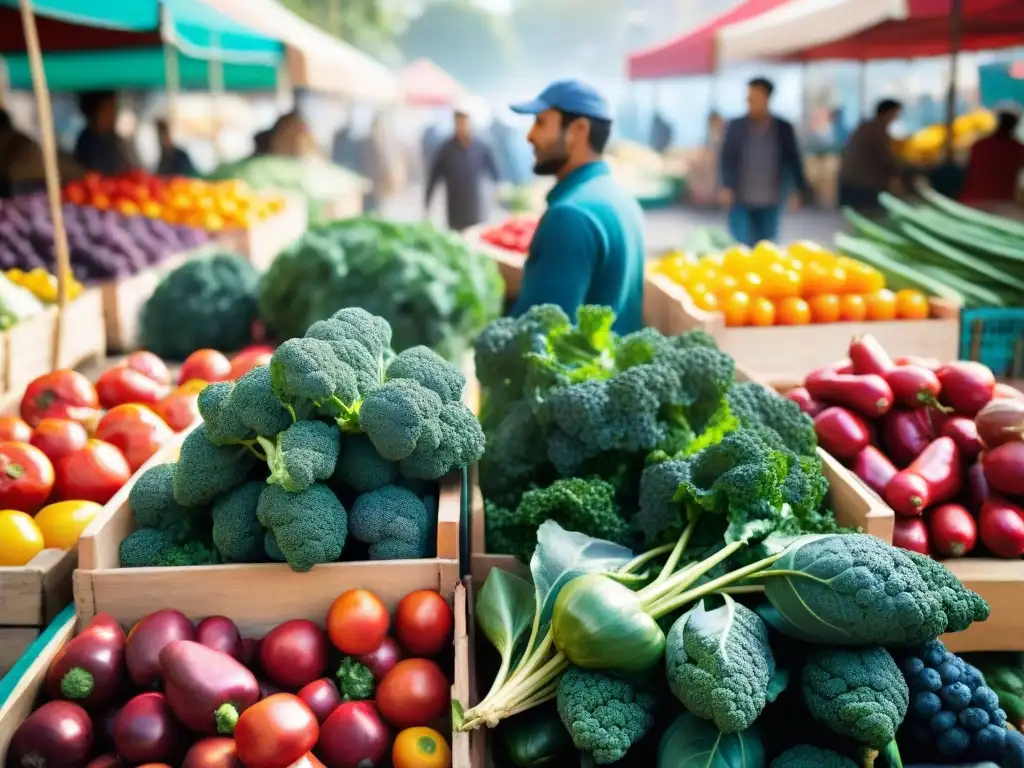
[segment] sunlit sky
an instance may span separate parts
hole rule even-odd
[[[475,0],[475,4],[480,7],[495,13],[510,13],[514,0]]]

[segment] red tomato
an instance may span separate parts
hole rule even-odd
[[[407,659],[397,663],[377,686],[375,701],[382,717],[392,725],[399,728],[427,725],[445,715],[450,706],[450,683],[437,663],[426,659]]]
[[[326,625],[329,637],[336,648],[346,654],[353,655],[362,655],[370,653],[378,648],[387,635],[390,624],[390,617],[387,609],[379,598],[372,592],[362,589],[352,589],[341,594],[331,605],[327,616]]]
[[[14,416],[0,416],[0,441],[30,442],[34,430],[21,418]]]
[[[131,477],[131,469],[125,456],[114,446],[97,439],[90,439],[85,447],[66,456],[57,463],[55,489],[58,500],[86,500],[105,505],[114,495]]]
[[[171,374],[163,360],[153,353],[146,351],[138,351],[129,355],[124,361],[124,365],[143,374],[164,386],[169,386],[171,382]]]
[[[94,416],[99,406],[99,399],[96,391],[89,379],[79,372],[68,370],[58,370],[38,377],[29,384],[22,399],[20,408],[21,416],[29,425],[35,427],[44,417],[65,418],[84,422]]]
[[[173,436],[174,430],[157,414],[145,406],[137,404],[125,404],[114,407],[102,418],[97,428],[95,437],[114,446],[124,455],[132,472],[136,471],[150,458]]]
[[[179,383],[185,382],[191,379],[197,379],[209,382],[213,382],[227,380],[231,370],[231,363],[227,357],[218,351],[210,349],[200,349],[188,356],[182,365],[178,379]]]
[[[273,353],[261,352],[248,353],[240,354],[234,357],[231,362],[231,368],[228,377],[229,380],[236,380],[255,367],[263,365],[269,365]]]
[[[55,464],[64,456],[85,446],[89,437],[87,430],[80,423],[66,419],[47,418],[42,420],[36,428],[30,442],[39,449]]]
[[[265,698],[247,709],[239,716],[234,732],[238,759],[248,768],[287,768],[301,759],[315,747],[319,737],[319,726],[313,712],[297,696],[287,693],[278,693]],[[313,761],[307,765],[317,765]]]
[[[158,383],[148,376],[134,369],[123,366],[118,366],[103,373],[95,383],[101,405],[105,408],[110,408],[127,403],[156,404],[167,392],[167,387]]]
[[[42,451],[28,443],[12,442],[2,442],[0,446],[0,507],[34,514],[45,504],[54,487],[55,477],[54,468],[50,461]]]
[[[410,654],[420,656],[435,656],[451,645],[452,639],[453,615],[452,610],[438,592],[430,590],[417,590],[402,598],[395,612],[395,633],[399,642]]]
[[[197,401],[199,395],[185,392],[177,391],[170,394],[152,406],[155,413],[159,416],[176,432],[180,432],[188,428],[199,416]]]

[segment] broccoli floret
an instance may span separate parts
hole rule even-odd
[[[119,550],[121,566],[126,568],[141,567],[170,567],[217,564],[216,552],[207,544],[200,541],[190,541],[182,544],[172,533],[165,530],[149,528],[140,528],[128,535],[121,543]]]
[[[270,473],[267,482],[279,484],[287,491],[297,492],[306,490],[316,482],[329,480],[334,473],[339,454],[341,438],[338,426],[318,421],[300,421],[294,423],[278,435],[274,442],[263,437],[257,438],[258,443],[264,450]]]
[[[775,663],[769,643],[767,629],[757,614],[726,595],[724,605],[709,611],[702,600],[673,624],[666,638],[666,673],[671,690],[689,711],[705,719],[712,720],[722,733],[737,733],[751,727],[769,701],[769,686],[776,672]]]
[[[485,438],[477,418],[465,404],[457,400],[443,404],[436,420],[440,438],[436,445],[432,439],[428,441],[422,434],[413,452],[399,462],[399,472],[406,477],[414,479],[435,480],[456,469],[468,466],[479,459],[484,454]]]
[[[350,514],[349,525],[353,536],[358,540],[369,545],[370,559],[377,560],[411,559],[428,557],[432,549],[430,539],[433,526],[423,502],[413,491],[391,485],[363,494],[355,500]]]
[[[485,432],[487,449],[479,464],[479,481],[482,492],[489,498],[517,501],[522,491],[547,465],[547,457],[543,448],[548,438],[528,402],[519,399],[510,407],[501,421]]]
[[[559,680],[556,700],[558,713],[564,725],[569,732],[577,749],[592,756],[594,764],[603,765],[614,763],[623,758],[631,747],[644,736],[653,725],[656,700],[653,696],[640,692],[631,683],[602,672],[570,666]]]
[[[330,319],[341,326],[343,337],[358,341],[374,359],[382,359],[392,344],[392,329],[388,322],[382,317],[377,316],[359,307],[348,307],[335,312]]]
[[[906,716],[909,703],[909,689],[894,659],[883,647],[842,649],[812,649],[808,651],[802,671],[802,690],[804,702],[812,716],[835,732],[879,751],[895,739],[897,730]]]
[[[372,393],[363,401],[359,415],[361,430],[365,432],[381,456],[392,461],[399,461],[411,455],[421,439],[427,441],[427,445],[440,443],[440,428],[438,422],[442,404],[437,394],[410,379],[394,379],[388,381]]]
[[[639,507],[635,520],[649,545],[664,540],[676,540],[682,532],[683,525],[678,504],[674,499],[677,491],[682,483],[690,480],[690,460],[683,458],[677,458],[647,466],[642,474],[639,492]]]
[[[375,490],[389,484],[393,484],[397,476],[397,465],[393,462],[383,458],[377,452],[369,438],[362,434],[344,435],[332,480],[359,493]]]
[[[264,541],[265,533],[257,518],[256,512],[259,498],[266,484],[258,481],[251,481],[220,496],[214,501],[211,514],[213,523],[212,536],[214,545],[224,561],[242,563],[264,561]]]
[[[206,433],[206,425],[202,424],[194,429],[183,441],[173,475],[172,485],[174,498],[181,505],[191,507],[208,504],[221,494],[239,486],[247,480],[249,472],[255,464],[256,458],[246,446],[236,445],[218,446],[211,442]]]
[[[787,462],[787,473],[781,489],[783,502],[788,505],[792,514],[800,520],[811,520],[818,512],[829,491],[828,479],[824,475],[821,461],[815,456],[799,456],[791,451],[785,451]]]
[[[518,318],[499,318],[486,327],[477,338],[474,347],[478,380],[483,388],[502,392],[509,400],[521,398],[529,362],[525,357],[525,353],[542,349],[545,337],[554,331],[571,327],[572,323],[564,311],[555,304],[533,305]]]
[[[380,335],[371,327],[367,327],[368,338],[355,327],[352,322],[333,318],[315,322],[306,330],[305,337],[322,340],[330,345],[336,358],[354,371],[360,394],[364,397],[379,386],[384,380],[384,358],[388,347],[379,348]],[[371,315],[363,310],[356,310],[364,314],[371,326],[382,320]],[[390,339],[390,327],[387,325],[387,338]],[[341,310],[351,314],[352,310]]]
[[[901,550],[911,561],[935,598],[939,600],[946,618],[945,632],[963,632],[973,623],[987,620],[990,614],[990,607],[981,596],[967,589],[959,579],[939,562],[929,557],[907,550]]]
[[[719,348],[717,343],[713,336],[707,332],[701,329],[694,329],[669,338],[670,345],[678,349],[686,349],[696,347],[704,347],[717,350]]]
[[[650,327],[646,327],[621,337],[615,345],[615,364],[618,369],[624,370],[637,365],[649,364],[654,360],[657,354],[667,348],[669,344],[668,339],[657,329]]]
[[[799,745],[784,752],[771,762],[770,768],[858,768],[857,764],[851,759],[829,750],[806,745]]]
[[[454,366],[427,346],[417,346],[402,351],[389,363],[386,374],[388,379],[411,379],[437,394],[443,403],[459,402],[466,383],[464,375]]]
[[[375,688],[375,679],[369,668],[350,657],[344,657],[341,662],[335,674],[339,690],[344,701],[373,699]]]
[[[272,387],[269,367],[264,365],[252,368],[234,383],[228,402],[234,420],[240,423],[254,434],[269,438],[273,438],[288,427],[292,422],[291,416],[275,395]]]
[[[357,379],[352,368],[338,359],[329,343],[315,338],[293,338],[284,342],[275,350],[269,366],[272,388],[275,395],[295,420],[306,417],[318,410],[329,414],[338,420],[339,426],[357,423],[360,398]]]
[[[235,384],[231,382],[215,382],[206,385],[198,395],[197,406],[204,423],[205,432],[210,441],[216,445],[228,445],[242,443],[255,439],[256,433],[241,421],[231,402],[231,397]]]
[[[341,556],[348,530],[348,520],[345,508],[331,490],[325,485],[317,483],[302,492],[292,493],[275,484],[265,486],[260,496],[257,508],[257,516],[261,525],[273,532],[277,546],[292,569],[299,572],[309,571],[314,565],[333,562]]]
[[[140,528],[159,528],[185,534],[191,526],[195,512],[194,508],[186,508],[175,500],[173,490],[173,479],[175,466],[172,462],[152,466],[139,476],[129,492],[129,505]]]
[[[805,456],[815,456],[817,446],[817,439],[812,420],[796,403],[757,382],[743,382],[732,385],[726,396],[729,408],[743,426],[750,427],[760,426],[774,430],[786,447],[798,454]]]
[[[279,546],[273,531],[268,530],[265,535],[263,545],[266,556],[273,562],[286,562],[286,558]]]

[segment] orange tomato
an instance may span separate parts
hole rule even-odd
[[[887,321],[895,319],[897,315],[897,309],[896,296],[892,291],[883,288],[868,295],[866,299],[867,319],[874,321]]]
[[[215,232],[224,229],[224,219],[219,215],[212,212],[208,212],[202,216],[202,225],[204,229]]]
[[[135,203],[128,200],[124,200],[118,203],[117,208],[118,212],[125,216],[135,216],[140,214],[140,207]]]
[[[778,323],[782,325],[805,325],[811,322],[811,312],[808,303],[804,299],[797,297],[791,296],[782,299],[777,308],[777,313]]]
[[[831,255],[825,248],[818,244],[808,240],[801,240],[788,245],[787,252],[789,256],[805,263],[825,261],[829,259]]]
[[[751,302],[749,295],[741,291],[735,291],[725,297],[720,306],[725,318],[725,322],[727,326],[741,326],[747,323]]]
[[[846,288],[847,276],[845,271],[842,267],[817,261],[807,263],[803,273],[804,296],[812,296],[826,294],[836,294],[844,292]]]
[[[819,294],[811,297],[808,302],[811,315],[811,321],[815,323],[828,323],[837,322],[840,317],[840,296],[833,294]]]
[[[776,316],[776,307],[770,299],[763,297],[756,297],[751,301],[748,318],[748,322],[752,325],[757,326],[770,326],[775,324]]]
[[[773,263],[766,271],[762,272],[763,290],[764,295],[770,298],[779,298],[799,296],[802,288],[802,280],[799,273],[786,267],[780,263]]]
[[[919,291],[907,289],[896,292],[896,309],[897,317],[901,319],[927,319],[930,315],[930,306],[926,295]]]
[[[141,210],[142,214],[151,218],[159,218],[163,212],[163,208],[158,202],[152,201],[147,201],[142,205]]]
[[[57,502],[44,507],[36,514],[34,520],[42,534],[46,547],[65,550],[75,547],[81,534],[103,508],[103,506],[93,501],[75,500]]]
[[[444,737],[435,730],[425,727],[412,727],[401,731],[395,739],[392,751],[392,763],[395,768],[450,768],[452,764],[451,751]]]
[[[839,316],[841,321],[846,322],[860,322],[866,319],[867,313],[867,306],[864,297],[857,294],[845,294],[840,297],[839,308]]]
[[[108,196],[101,194],[97,194],[92,197],[91,204],[94,207],[100,210],[108,210],[111,206],[111,201]]]
[[[755,296],[762,295],[763,291],[763,281],[760,275],[754,272],[747,272],[738,278],[738,288],[751,296]]]

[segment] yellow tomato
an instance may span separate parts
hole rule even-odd
[[[873,267],[859,262],[854,261],[846,267],[847,277],[847,290],[852,293],[872,294],[885,288],[885,280],[883,275]]]
[[[719,303],[715,294],[710,291],[706,290],[701,292],[689,291],[694,304],[700,309],[707,311],[717,311],[719,308]]]
[[[845,294],[840,297],[840,303],[839,310],[840,320],[844,322],[860,322],[866,319],[867,313],[867,306],[864,297],[857,294]]]
[[[762,240],[755,245],[752,255],[754,263],[760,267],[775,263],[781,262],[785,257],[783,250],[776,244],[766,240]]]
[[[395,739],[392,750],[392,763],[395,768],[449,768],[452,764],[450,748],[442,735],[433,729],[425,727],[412,727],[401,731]]]
[[[742,275],[738,281],[738,288],[751,296],[757,296],[763,294],[763,281],[760,275],[755,272],[749,272]]]
[[[755,297],[751,302],[748,320],[751,325],[758,326],[770,326],[775,324],[776,314],[775,306],[771,300],[764,297]]]
[[[884,288],[866,296],[867,319],[874,321],[887,321],[894,320],[897,315],[897,300],[895,294],[891,291]]]
[[[794,270],[788,269],[781,263],[773,263],[769,269],[762,273],[763,289],[764,295],[770,298],[796,297],[800,295],[802,287],[802,280],[800,274]]]
[[[24,566],[36,556],[44,547],[44,536],[31,516],[23,512],[15,510],[1,510],[0,515],[0,566]]]
[[[846,291],[846,272],[841,266],[815,262],[808,263],[803,273],[804,295],[813,296],[825,294],[838,294]]]
[[[811,311],[808,304],[804,299],[794,296],[790,296],[782,299],[777,308],[777,320],[780,325],[805,325],[811,322]]]
[[[54,503],[42,508],[35,516],[35,522],[41,532],[46,547],[66,550],[75,547],[82,532],[102,509],[102,505],[91,501],[72,500]]]
[[[827,260],[831,256],[825,248],[818,244],[808,240],[803,240],[792,243],[788,246],[787,251],[788,255],[793,258],[805,262],[818,262]]]
[[[751,301],[749,295],[741,291],[735,291],[725,297],[720,304],[725,320],[726,326],[741,326],[746,324],[748,317]]]
[[[186,394],[195,394],[197,395],[207,386],[208,382],[198,379],[189,379],[181,384],[176,388],[176,392]]]
[[[722,253],[724,271],[731,275],[739,276],[747,272],[752,271],[754,263],[753,257],[750,249],[742,245],[738,245],[729,248]]]
[[[736,277],[730,274],[724,274],[719,280],[717,286],[716,285],[718,294],[728,294],[739,289],[739,282]]]
[[[820,294],[810,298],[808,302],[811,314],[811,321],[815,323],[827,323],[838,322],[840,315],[840,297],[834,294]]]
[[[907,289],[896,292],[896,304],[897,316],[901,319],[927,319],[930,315],[930,308],[927,296],[921,292],[916,290]]]
[[[704,255],[700,260],[700,263],[712,266],[719,270],[723,269],[725,261],[724,253],[712,253]]]

